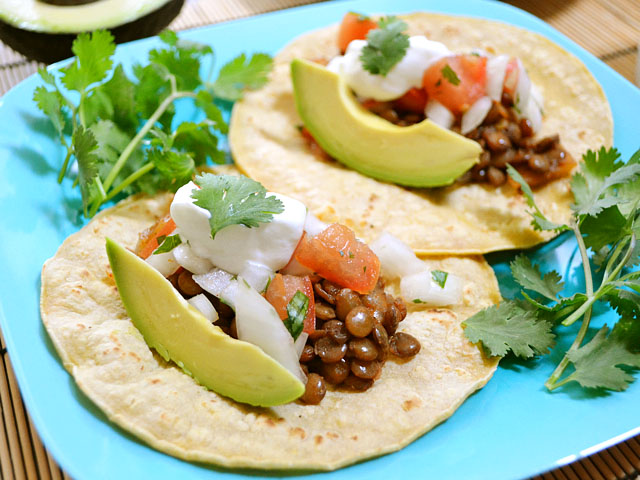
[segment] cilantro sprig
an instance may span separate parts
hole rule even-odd
[[[285,326],[295,340],[297,339],[304,329],[304,320],[307,314],[309,303],[309,299],[305,294],[300,291],[297,291],[291,299],[286,308],[288,317],[284,321]]]
[[[209,220],[212,238],[225,227],[236,224],[240,224],[250,227],[256,227],[261,223],[268,223],[273,219],[273,215],[284,211],[284,204],[273,195],[267,196],[267,191],[261,184],[245,176],[219,175],[205,173],[195,177],[195,183],[202,188],[193,190],[192,195],[196,205],[209,211],[211,215]]]
[[[394,16],[382,18],[378,23],[379,28],[370,30],[367,35],[367,43],[362,50],[360,58],[364,69],[375,75],[386,76],[393,67],[404,57],[409,46],[409,37],[405,32],[409,26],[405,22]]]
[[[58,177],[59,184],[68,176],[74,175],[71,165],[78,165],[73,186],[79,186],[85,216],[92,217],[104,203],[120,195],[138,192],[153,193],[160,190],[174,191],[193,177],[197,168],[208,162],[225,163],[225,153],[219,148],[220,138],[227,133],[228,127],[214,100],[238,100],[246,89],[256,88],[264,84],[272,65],[271,57],[258,53],[248,58],[243,54],[223,66],[216,80],[202,79],[200,72],[205,61],[213,62],[213,51],[210,46],[181,39],[173,32],[165,31],[159,36],[164,46],[149,51],[147,63],[133,65],[133,80],[129,77],[121,65],[114,66],[115,43],[111,34],[106,31],[79,34],[72,47],[75,58],[66,66],[55,71],[39,70],[44,84],[36,88],[33,98],[39,108],[50,120],[66,152]],[[178,100],[190,98],[203,119],[174,125],[175,105]]]
[[[601,148],[598,152],[589,151],[584,155],[580,170],[570,179],[575,202],[571,206],[573,214],[568,224],[558,224],[548,220],[537,206],[531,189],[515,169],[509,166],[509,173],[520,185],[531,211],[533,228],[540,230],[571,231],[575,236],[582,261],[586,291],[567,297],[560,296],[564,286],[561,275],[554,271],[544,273],[524,255],[518,256],[511,264],[512,277],[521,285],[523,300],[508,300],[480,312],[464,322],[466,336],[473,342],[481,342],[490,355],[504,356],[509,352],[524,358],[546,353],[552,348],[560,329],[581,321],[577,335],[545,385],[550,391],[570,382],[577,382],[583,387],[622,391],[634,380],[633,370],[640,368],[640,271],[630,269],[640,264],[640,149],[626,163],[620,162],[618,150]],[[606,303],[621,316],[612,329],[605,325],[593,336],[588,336],[593,307],[598,302]],[[603,273],[594,279],[591,262]]]

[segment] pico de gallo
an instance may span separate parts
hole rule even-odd
[[[185,298],[208,319],[230,336],[256,344],[307,383],[301,401],[310,404],[318,404],[326,393],[327,385],[359,391],[367,390],[380,375],[385,360],[390,356],[410,359],[420,351],[420,342],[408,333],[397,330],[407,314],[407,304],[451,305],[461,301],[462,283],[454,274],[429,270],[403,242],[385,233],[369,246],[358,240],[352,230],[341,224],[325,224],[312,215],[301,202],[286,196],[268,192],[258,183],[245,177],[204,174],[179,189],[172,200],[168,213],[139,235],[136,253],[164,275]],[[239,291],[254,290],[251,304],[256,308],[273,310],[291,335],[285,341],[242,321],[242,298]],[[400,277],[401,297],[394,297],[385,292],[380,270],[386,278]]]
[[[403,31],[407,24],[393,17],[383,18],[377,21],[351,11],[344,16],[338,32],[337,44],[342,54],[330,60],[326,68],[341,75],[364,107],[373,113],[399,126],[408,126],[428,119],[445,128],[450,129],[479,143],[484,150],[478,163],[458,179],[458,183],[479,182],[499,186],[508,181],[506,170],[508,163],[515,167],[533,188],[540,187],[557,178],[568,176],[577,163],[562,146],[558,135],[536,138],[542,124],[543,102],[541,94],[531,81],[520,59],[506,55],[493,56],[481,51],[454,53],[443,44],[420,36],[407,36]],[[303,128],[302,133],[314,152],[324,155],[307,130]],[[385,57],[393,66],[374,60]],[[403,35],[406,49],[399,48]],[[383,32],[373,39],[371,32]]]

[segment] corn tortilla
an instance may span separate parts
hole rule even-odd
[[[66,240],[55,255],[45,263],[42,273],[41,312],[43,322],[64,365],[82,390],[113,422],[159,450],[186,460],[208,462],[227,467],[248,467],[260,469],[309,469],[330,470],[367,458],[399,449],[447,418],[468,396],[487,382],[496,368],[497,359],[488,359],[464,337],[459,323],[477,311],[499,301],[497,282],[492,270],[481,257],[435,258],[427,261],[431,267],[456,273],[464,279],[464,301],[452,309],[430,309],[410,304],[408,316],[399,327],[419,338],[422,352],[409,361],[387,361],[373,387],[364,393],[329,390],[319,406],[306,406],[297,402],[273,408],[251,407],[234,402],[202,387],[172,363],[168,363],[148,347],[128,317],[118,294],[105,251],[105,237],[109,237],[129,248],[134,248],[139,233],[166,212],[170,195],[155,197],[133,197],[97,215],[89,224]],[[388,284],[396,294],[398,285]]]
[[[475,254],[508,249],[531,247],[553,237],[553,232],[538,232],[533,230],[524,197],[508,185],[499,188],[478,184],[432,189],[407,188],[366,177],[335,162],[321,160],[311,153],[297,128],[302,124],[295,108],[289,69],[291,59],[329,60],[339,53],[336,45],[337,29],[335,25],[302,36],[294,40],[277,55],[270,82],[261,90],[249,93],[233,109],[229,138],[233,156],[239,168],[268,188],[302,200],[321,220],[346,224],[363,240],[370,241],[385,230],[401,238],[419,254]],[[401,17],[409,24],[409,35],[424,34],[430,39],[444,42],[453,52],[467,52],[479,48],[493,54],[505,53],[519,57],[544,97],[543,127],[538,137],[559,133],[562,144],[578,161],[586,150],[611,145],[613,132],[611,112],[603,90],[580,60],[541,35],[496,21],[426,13],[416,13]],[[536,202],[551,221],[565,223],[570,217],[571,194],[568,179],[559,179],[536,191]]]

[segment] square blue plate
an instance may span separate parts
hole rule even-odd
[[[67,179],[61,189],[55,179],[64,152],[54,139],[53,131],[30,99],[39,80],[32,76],[0,99],[0,228],[2,277],[0,295],[0,321],[23,398],[45,444],[63,468],[76,480],[107,478],[165,479],[241,478],[272,476],[268,472],[232,471],[181,461],[153,450],[112,424],[78,389],[61,364],[42,326],[39,313],[40,268],[68,235],[80,228],[85,221],[78,217],[79,198]],[[563,353],[558,350],[546,358],[531,362],[503,361],[492,381],[470,399],[448,420],[401,451],[329,473],[307,475],[329,479],[421,477],[467,479],[510,479],[526,477],[568,462],[640,432],[640,380],[623,393],[591,395],[569,387],[550,395],[542,385]],[[242,52],[266,51],[274,54],[293,37],[308,30],[339,21],[346,11],[399,13],[426,10],[482,17],[504,21],[541,33],[579,57],[604,87],[615,118],[615,144],[626,159],[639,145],[637,116],[640,111],[640,91],[597,59],[535,17],[498,2],[451,0],[356,1],[314,5],[185,32],[184,37],[214,46],[218,66]],[[556,268],[580,287],[574,244],[564,236],[536,251],[534,257],[546,268]],[[127,65],[146,59],[146,51],[159,43],[155,38],[118,47],[117,60]],[[506,296],[513,293],[506,262],[511,255],[492,255],[491,259]],[[602,310],[595,322],[615,322],[615,314]]]

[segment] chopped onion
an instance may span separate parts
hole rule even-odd
[[[214,268],[206,273],[192,276],[193,280],[202,288],[206,291],[219,298],[220,298],[222,294],[233,281],[233,275],[226,271],[218,268]]]
[[[204,274],[213,268],[213,264],[208,259],[197,256],[188,244],[189,243],[182,243],[176,247],[172,251],[177,262],[183,267],[194,274]]]
[[[389,277],[401,277],[423,271],[427,269],[426,265],[416,257],[416,255],[408,245],[387,232],[383,232],[379,237],[368,245],[376,255],[380,261],[381,267],[385,275]]]
[[[429,299],[429,293],[431,289],[431,273],[428,269],[424,271],[404,276],[401,279],[400,285],[401,295],[407,303],[428,303]]]
[[[447,276],[446,281],[443,288],[432,279],[431,280],[431,287],[428,298],[428,303],[434,306],[454,305],[462,302],[462,289],[463,283],[461,278],[449,273]]]
[[[407,303],[423,303],[435,306],[453,305],[461,302],[462,296],[462,282],[460,278],[448,273],[445,283],[443,288],[433,280],[431,271],[426,271],[406,276],[401,279],[401,294]]]
[[[288,275],[302,276],[301,277],[313,275],[313,270],[303,265],[294,257],[292,257],[289,262],[284,268],[280,270],[280,273]]]
[[[438,125],[446,129],[450,129],[454,122],[455,117],[451,111],[446,107],[436,100],[430,100],[427,104],[425,108],[425,113],[426,117]]]
[[[154,268],[162,274],[163,276],[168,277],[177,271],[180,266],[177,261],[176,261],[172,251],[168,252],[150,255],[145,261]]]
[[[240,276],[237,283],[236,300],[236,323],[238,339],[257,345],[267,354],[273,358],[305,384],[306,378],[300,367],[298,354],[295,347],[293,338],[271,304],[255,290],[253,290]]]
[[[275,274],[270,268],[262,264],[249,260],[246,262],[244,267],[239,274],[241,276],[245,279],[250,286],[259,292],[263,292],[270,280]]]
[[[308,338],[309,334],[305,332],[301,332],[297,339],[296,339],[294,344],[299,359],[302,354]]]
[[[187,302],[199,311],[212,323],[216,322],[219,318],[218,314],[213,305],[206,296],[207,295],[201,293],[187,300]]]
[[[500,102],[503,88],[507,65],[509,61],[509,57],[506,55],[501,55],[490,58],[487,62],[486,69],[486,91],[488,96],[493,100]]]
[[[530,97],[529,101],[525,107],[522,111],[522,116],[527,118],[530,122],[534,133],[538,132],[542,126],[542,118],[541,109],[536,102],[533,97]]]
[[[515,107],[523,111],[526,106],[528,105],[531,94],[531,88],[532,84],[526,71],[520,59],[517,59],[518,70],[518,80],[516,85],[514,101]]]
[[[461,134],[465,134],[472,131],[482,123],[492,106],[492,101],[490,97],[484,96],[477,100],[463,115],[461,121]]]

